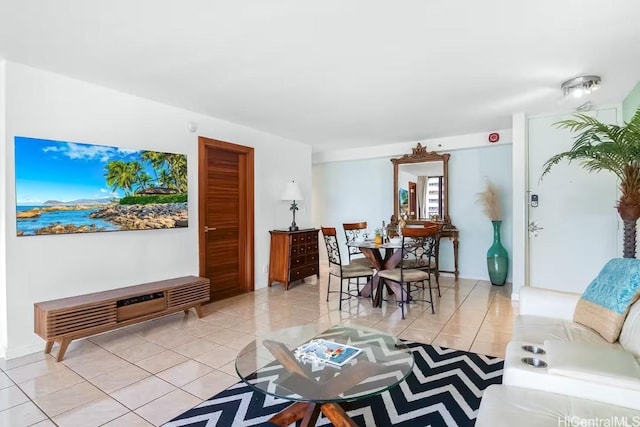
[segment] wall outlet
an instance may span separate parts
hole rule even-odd
[[[266,264],[263,264],[263,268],[262,269],[263,273],[267,273],[268,271],[268,264],[264,263]]]

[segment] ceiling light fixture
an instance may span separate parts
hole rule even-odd
[[[566,81],[561,84],[561,88],[565,97],[571,96],[577,98],[589,94],[593,91],[595,91],[599,88],[601,80],[600,76],[590,75],[586,76],[579,76]]]

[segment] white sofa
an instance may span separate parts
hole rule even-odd
[[[476,426],[511,425],[506,421],[511,415],[514,425],[539,425],[543,421],[565,416],[582,418],[615,416],[619,414],[632,414],[640,424],[640,300],[632,306],[626,318],[618,341],[609,343],[593,330],[573,321],[573,312],[581,295],[536,288],[526,287],[521,289],[519,314],[514,321],[512,340],[506,348],[503,385],[489,387],[483,396]],[[522,346],[537,346],[544,350],[545,354],[535,354],[525,350]],[[522,361],[526,358],[537,359],[545,366],[529,366]],[[553,348],[553,352],[547,352],[544,346]],[[624,367],[620,360],[626,360]],[[503,421],[495,425],[496,420]]]

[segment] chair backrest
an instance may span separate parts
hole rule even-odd
[[[431,261],[435,259],[438,254],[438,249],[441,227],[438,225],[430,225],[423,227],[406,227],[402,229],[402,260],[412,260],[412,264],[401,263],[401,267],[406,266],[411,268],[430,267]]]
[[[324,239],[327,251],[328,259],[330,264],[334,264],[341,265],[341,259],[340,252],[338,244],[336,232],[336,228],[332,227],[321,227],[321,229]]]
[[[351,256],[353,255],[362,254],[361,250],[356,246],[349,246],[348,244],[354,242],[357,238],[362,237],[367,228],[367,223],[365,220],[364,222],[350,223],[343,223],[343,227],[347,243],[348,252],[349,259],[351,260]]]

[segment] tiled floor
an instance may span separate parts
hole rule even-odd
[[[373,309],[369,300],[355,298],[343,303],[343,311],[338,311],[337,294],[332,294],[329,303],[325,301],[327,276],[324,272],[318,281],[313,278],[304,283],[295,284],[286,292],[279,285],[206,306],[204,319],[197,319],[192,310],[187,317],[182,312],[124,329],[72,342],[63,361],[57,364],[52,356],[39,353],[8,361],[0,360],[0,426],[104,426],[117,427],[158,426],[238,381],[234,368],[234,360],[238,350],[258,336],[280,328],[308,323],[316,323],[329,326],[333,324],[354,324],[371,327],[411,340],[502,357],[511,333],[511,324],[518,307],[510,300],[510,287],[495,287],[484,281],[441,279],[442,296],[436,299],[436,314],[425,304],[412,304],[405,320],[400,318],[400,309],[390,300],[381,308]]]

